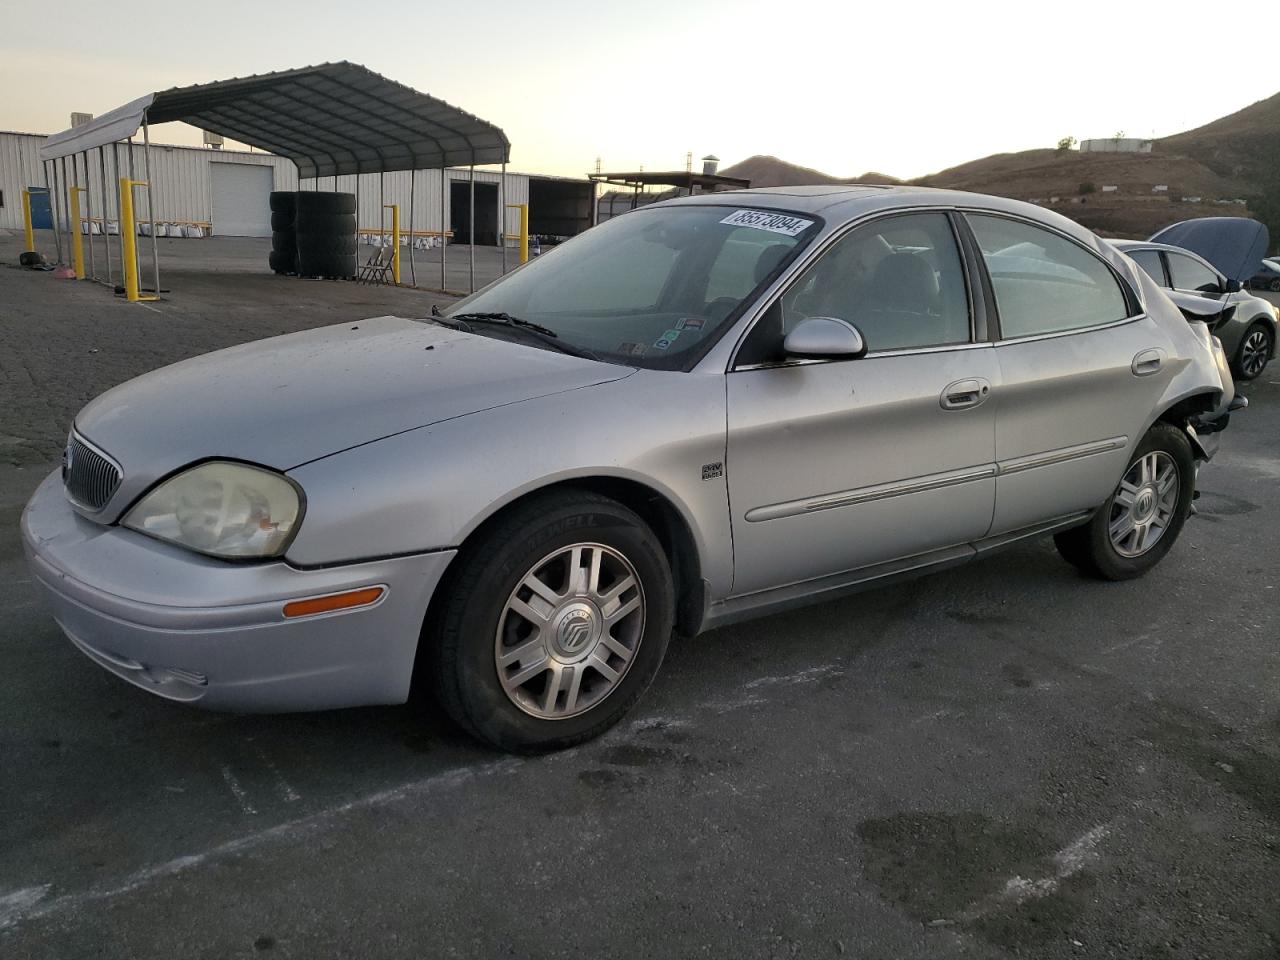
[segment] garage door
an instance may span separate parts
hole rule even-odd
[[[212,182],[212,225],[214,236],[248,236],[265,237],[271,234],[270,223],[269,195],[273,188],[273,169],[269,166],[219,162],[212,162],[211,166]]]

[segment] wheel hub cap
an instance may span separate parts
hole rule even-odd
[[[564,605],[553,617],[552,654],[562,660],[569,661],[577,660],[590,651],[599,640],[602,618],[595,606],[586,600]]]
[[[1162,451],[1155,451],[1141,457],[1130,466],[1112,499],[1109,515],[1109,537],[1116,552],[1125,557],[1134,558],[1147,553],[1163,536],[1174,518],[1179,498],[1180,482],[1177,465],[1169,455]]]
[[[564,719],[589,711],[617,688],[633,662],[644,632],[645,614],[642,584],[633,565],[619,551],[601,544],[583,543],[560,548],[539,561],[519,580],[500,615],[495,641],[495,667],[504,692],[519,709],[541,719]]]
[[[1147,522],[1155,511],[1158,500],[1155,491],[1148,487],[1144,487],[1136,499],[1133,512],[1135,519],[1139,522]]]

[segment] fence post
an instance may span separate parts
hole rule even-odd
[[[81,280],[85,279],[83,238],[80,205],[80,194],[87,191],[83,187],[75,186],[70,188],[71,230],[71,243],[73,258],[73,265],[77,279]]]
[[[400,224],[399,215],[400,209],[398,204],[384,205],[391,210],[391,228],[393,248],[392,259],[392,273],[395,284],[400,286],[401,280]]]
[[[529,203],[519,204],[520,212],[520,262],[523,264],[528,262],[529,258]]]
[[[147,185],[145,181],[133,181],[126,178],[120,178],[120,210],[119,227],[124,253],[124,261],[123,266],[126,297],[129,302],[137,302],[142,299],[140,295],[136,237],[137,229],[134,212],[133,187]],[[154,296],[146,299],[156,299]]]
[[[35,251],[35,246],[34,233],[30,195],[29,190],[23,188],[22,193],[23,216],[25,236],[25,251]]]

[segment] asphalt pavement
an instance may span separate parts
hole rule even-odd
[[[98,669],[69,645],[39,602],[21,556],[17,524],[22,503],[55,462],[75,409],[107,386],[163,363],[237,341],[375,314],[430,309],[421,292],[314,284],[235,273],[236,281],[198,279],[152,311],[116,302],[107,290],[16,270],[15,244],[0,242],[0,956],[17,958],[498,957],[1215,958],[1280,959],[1280,363],[1245,390],[1252,406],[1234,417],[1219,456],[1202,472],[1200,509],[1165,562],[1143,579],[1117,585],[1085,580],[1041,541],[914,582],[674,642],[656,684],[631,716],[600,740],[547,758],[514,759],[477,747],[426,706],[279,716],[218,716],[160,701]]]

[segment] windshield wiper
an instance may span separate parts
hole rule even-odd
[[[437,318],[437,322],[455,326],[469,332],[474,324],[490,324],[514,328],[546,345],[563,353],[588,359],[599,360],[598,356],[589,350],[563,342],[555,331],[540,324],[517,317],[505,312],[465,312]]]
[[[515,326],[536,331],[546,336],[559,339],[559,335],[553,330],[540,324],[517,317],[505,312],[465,312],[448,316],[446,319],[467,322],[487,322]]]

